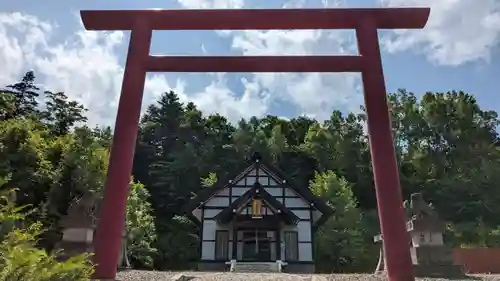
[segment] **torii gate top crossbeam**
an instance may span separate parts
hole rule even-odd
[[[147,21],[149,29],[156,30],[217,30],[224,29],[233,30],[256,29],[355,29],[364,21],[372,21],[376,29],[420,29],[424,27],[430,14],[430,8],[357,8],[353,9],[239,9],[223,10],[219,9],[201,10],[93,10],[81,11],[81,16],[86,30],[133,30],[137,19]]]
[[[82,20],[87,30],[130,30],[143,37],[133,44],[149,44],[151,30],[206,30],[227,29],[231,30],[252,29],[354,29],[358,32],[362,29],[362,25],[368,23],[372,31],[376,33],[377,29],[419,29],[425,26],[430,12],[430,8],[398,8],[394,9],[272,9],[200,10],[113,10],[81,11]],[[363,57],[350,55],[338,56],[236,56],[211,57],[203,56],[155,56],[147,55],[141,58],[144,62],[143,66],[145,71],[164,72],[358,72],[370,64],[365,61]]]

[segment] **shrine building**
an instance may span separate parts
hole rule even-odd
[[[333,209],[321,199],[313,195],[307,186],[298,186],[279,169],[263,160],[256,152],[251,159],[248,167],[230,180],[223,182],[219,181],[211,187],[202,190],[186,207],[187,214],[200,228],[200,252],[199,270],[234,271],[243,267],[281,272],[314,272],[313,243],[314,232],[333,214]]]

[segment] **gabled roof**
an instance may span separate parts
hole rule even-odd
[[[267,170],[271,173],[269,176],[276,176],[273,179],[279,182],[281,181],[280,186],[285,186],[294,191],[314,208],[322,213],[322,217],[315,223],[314,228],[316,228],[326,222],[329,217],[333,214],[334,210],[325,201],[320,198],[315,196],[308,187],[303,187],[297,186],[289,176],[277,167],[266,161],[261,157],[259,153],[254,153],[250,159],[248,167],[242,172],[235,173],[228,179],[219,180],[212,186],[204,189],[200,192],[188,203],[183,211],[189,215],[194,210],[219,192],[226,188],[232,187],[234,185],[242,178],[246,176],[254,169],[261,167]]]
[[[256,182],[253,187],[246,192],[229,206],[219,213],[214,219],[219,223],[225,223],[229,222],[236,213],[233,211],[240,208],[244,204],[253,198],[258,198],[262,199],[273,208],[278,211],[277,215],[281,217],[286,223],[291,225],[297,224],[300,218],[296,216],[293,212],[286,208],[282,203],[277,200],[263,188],[261,187],[260,183]]]

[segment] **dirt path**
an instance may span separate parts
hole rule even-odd
[[[170,281],[172,277],[181,273],[185,276],[194,277],[191,281],[258,281],[343,281],[383,281],[387,280],[383,276],[368,274],[336,274],[330,275],[316,274],[312,275],[308,274],[265,273],[231,273],[185,272],[142,271],[131,270],[131,271],[120,272],[117,277],[120,281]],[[500,281],[500,275],[477,275],[472,278],[466,279],[453,279],[431,278],[417,278],[418,281],[445,281],[449,280],[458,281],[465,280],[469,281],[474,280],[483,281]]]

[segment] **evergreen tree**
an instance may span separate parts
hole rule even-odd
[[[87,118],[84,114],[87,110],[84,106],[75,101],[69,101],[67,96],[62,92],[53,93],[49,91],[45,91],[45,95],[47,99],[46,104],[46,109],[42,113],[42,118],[49,126],[56,136],[66,135],[75,124],[86,122]]]
[[[39,88],[35,84],[35,76],[33,71],[26,72],[21,81],[11,85],[6,86],[6,87],[3,91],[14,96],[14,108],[11,113],[4,117],[4,119],[23,117],[35,118],[39,112],[38,107]]]

